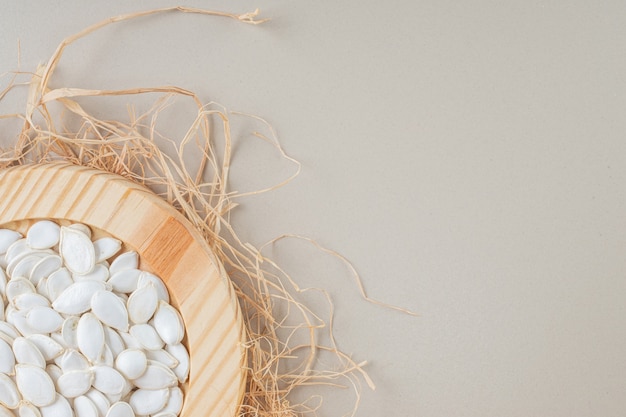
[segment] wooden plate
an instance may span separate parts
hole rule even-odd
[[[150,191],[119,176],[96,170],[65,164],[45,164],[10,168],[0,172],[0,227],[8,227],[25,231],[32,221],[38,219],[52,219],[62,222],[79,222],[89,225],[96,234],[104,232],[124,242],[127,249],[133,249],[139,253],[141,261],[140,267],[161,277],[168,287],[173,304],[179,309],[185,323],[187,335],[185,341],[190,354],[190,378],[183,388],[186,393],[182,416],[201,416],[230,417],[235,415],[245,388],[244,366],[246,357],[243,343],[244,339],[242,316],[231,283],[219,273],[222,268],[201,236],[181,214]]]

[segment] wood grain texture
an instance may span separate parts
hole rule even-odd
[[[187,220],[171,206],[147,189],[116,175],[83,167],[57,163],[16,167],[0,171],[0,227],[16,228],[24,231],[36,219],[53,219],[61,222],[79,222],[89,225],[96,235],[109,234],[124,242],[126,248],[139,252],[142,269],[148,270],[161,277],[169,289],[173,305],[179,309],[185,323],[187,335],[184,341],[189,349],[191,359],[190,378],[183,388],[186,393],[182,416],[233,417],[236,413],[245,388],[244,368],[246,357],[244,345],[245,336],[242,317],[231,283],[221,272],[223,268],[200,235]]]

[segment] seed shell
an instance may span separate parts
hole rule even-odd
[[[154,284],[149,283],[134,291],[129,297],[127,304],[127,308],[130,320],[134,323],[139,324],[146,323],[153,315],[158,304],[158,295],[157,290]]]
[[[160,349],[158,350],[147,350],[145,353],[147,358],[154,361],[159,362],[168,367],[173,369],[179,364],[178,360],[164,349]]]
[[[59,356],[63,353],[64,349],[62,345],[57,342],[50,337],[43,334],[34,334],[27,337],[27,340],[31,342],[39,350],[46,361],[50,361]]]
[[[131,326],[129,333],[135,338],[142,348],[149,350],[156,350],[161,349],[164,345],[164,343],[154,328],[154,327],[148,324],[139,324]]]
[[[63,314],[67,314],[76,315],[81,314],[87,311],[91,308],[91,299],[94,293],[98,291],[106,288],[104,282],[88,280],[73,283],[59,295],[52,305],[54,309]]]
[[[57,394],[53,403],[47,406],[40,407],[42,417],[74,417],[74,413],[67,399],[61,395]]]
[[[73,274],[73,278],[75,282],[89,280],[105,282],[109,277],[109,271],[106,265],[102,264],[96,264],[91,272],[82,275],[78,274]]]
[[[103,237],[93,242],[93,246],[95,251],[96,263],[101,262],[111,257],[117,253],[121,248],[121,241],[117,239],[109,237]]]
[[[168,401],[166,405],[159,413],[172,413],[173,415],[177,415],[181,412],[183,404],[183,392],[178,386],[170,388],[170,392]]]
[[[51,377],[47,374],[43,368],[37,366],[17,364],[15,368],[16,376],[16,385],[24,400],[29,402],[36,406],[41,407],[50,405],[54,402],[56,394],[55,387]]]
[[[0,229],[0,254],[5,254],[10,246],[15,242],[22,238],[22,235],[18,232],[8,229]]]
[[[6,297],[11,303],[18,295],[30,293],[35,293],[36,290],[32,283],[26,278],[18,277],[20,278],[14,278],[9,281],[6,286]]]
[[[98,365],[93,367],[94,375],[93,387],[97,389],[106,395],[119,395],[124,389],[126,381],[125,379],[118,371],[111,367],[103,365]]]
[[[100,392],[94,388],[92,388],[84,395],[92,401],[98,410],[100,416],[102,417],[106,416],[107,411],[108,411],[111,404],[105,395]]]
[[[136,417],[132,407],[126,402],[117,402],[112,404],[110,408],[106,413],[106,417]]]
[[[67,349],[63,354],[58,360],[58,364],[64,373],[80,370],[89,370],[90,365],[86,357],[79,352],[73,349]]]
[[[61,331],[63,340],[68,348],[76,349],[78,348],[77,335],[77,330],[79,319],[79,317],[75,316],[67,317],[62,325]]]
[[[169,353],[178,360],[179,364],[173,370],[176,375],[181,383],[183,383],[187,380],[189,373],[189,364],[190,364],[188,352],[184,345],[180,344],[173,345],[167,345],[165,349]]]
[[[24,337],[19,337],[14,340],[12,347],[16,362],[23,365],[30,365],[44,369],[46,365],[45,359],[35,344]]]
[[[57,386],[60,394],[61,394],[67,398],[74,398],[82,395],[89,391],[94,380],[94,376],[92,370],[86,369],[88,370],[76,370],[67,372],[60,376],[57,382]]]
[[[125,303],[117,296],[112,292],[104,290],[99,290],[91,297],[91,309],[94,315],[103,323],[111,327],[124,332],[128,331],[129,325],[128,314]]]
[[[13,374],[14,368],[16,362],[14,354],[10,345],[4,340],[0,340],[0,373],[9,374]]]
[[[162,280],[157,276],[146,271],[142,271],[142,273],[139,278],[138,287],[142,287],[150,283],[154,284],[154,285],[157,290],[158,298],[168,303],[170,302],[169,295],[167,288]]]
[[[93,363],[97,362],[103,350],[105,342],[104,339],[104,330],[102,324],[93,313],[85,313],[79,320],[77,328],[77,342],[80,352],[89,360]]]
[[[115,368],[123,375],[127,378],[132,380],[138,378],[145,372],[148,362],[145,354],[142,350],[136,349],[127,349],[120,353],[115,360]]]
[[[44,249],[51,248],[59,243],[60,235],[60,227],[54,222],[47,220],[43,220],[35,223],[29,229],[26,236],[28,244],[32,249]]]
[[[148,361],[148,365],[144,373],[140,377],[133,380],[133,382],[138,388],[142,389],[155,390],[172,387],[177,385],[178,381],[177,377],[171,369],[163,365],[158,362]]]
[[[125,269],[114,273],[110,270],[111,276],[108,281],[114,291],[122,293],[131,293],[137,289],[139,277],[142,272],[137,269]]]
[[[148,415],[158,413],[165,405],[169,397],[169,389],[154,390],[138,389],[130,396],[129,403],[137,415]]]
[[[138,256],[137,252],[133,251],[129,251],[123,253],[116,257],[111,264],[109,269],[112,276],[118,272],[129,269],[138,269]]]
[[[86,396],[80,396],[74,399],[74,410],[77,417],[99,417],[98,409],[94,403]]]
[[[18,410],[19,417],[41,417],[41,413],[37,407],[31,404],[24,402],[19,405],[19,412]],[[10,415],[13,417],[13,414]]]
[[[70,272],[65,267],[61,267],[50,275],[47,280],[47,288],[48,296],[51,301],[55,301],[63,292],[66,289],[73,283]]]
[[[66,227],[61,227],[60,240],[60,244],[59,248],[61,256],[67,268],[72,272],[76,274],[82,275],[90,273],[93,269],[96,263],[95,252],[93,243],[87,235],[79,230]]]
[[[184,327],[182,318],[178,312],[171,305],[161,300],[154,316],[154,326],[163,341],[168,344],[177,344],[181,342],[184,336]]]
[[[0,404],[12,409],[16,408],[19,404],[20,396],[16,385],[14,381],[7,375],[0,373]]]
[[[43,306],[37,306],[30,309],[26,314],[26,320],[29,326],[36,331],[42,333],[51,333],[61,329],[64,321],[58,312],[49,307]]]
[[[117,331],[114,330],[107,326],[103,326],[105,334],[105,344],[110,348],[112,353],[115,358],[124,350],[125,350],[125,346],[124,342]]]

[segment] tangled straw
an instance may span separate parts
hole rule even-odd
[[[356,398],[352,415],[358,404],[361,380],[374,387],[363,368],[364,363],[358,363],[337,348],[332,332],[332,303],[324,291],[329,304],[328,318],[324,319],[295,298],[304,291],[276,264],[262,254],[262,250],[240,240],[231,224],[229,215],[241,197],[271,190],[286,183],[298,174],[301,165],[283,151],[270,126],[258,117],[244,116],[267,128],[269,135],[253,132],[254,136],[269,142],[283,158],[295,166],[295,174],[275,186],[247,193],[235,193],[228,190],[230,166],[232,159],[231,120],[235,114],[214,103],[205,104],[191,91],[172,86],[118,90],[99,90],[50,87],[51,79],[65,49],[74,42],[107,25],[159,13],[178,12],[227,17],[250,24],[258,24],[257,12],[239,15],[182,7],[171,7],[124,15],[107,19],[63,40],[46,65],[40,67],[28,82],[29,88],[25,113],[0,116],[23,121],[23,127],[13,146],[0,153],[0,168],[33,163],[42,163],[60,160],[117,174],[150,188],[186,216],[202,235],[223,265],[236,291],[245,322],[248,355],[247,388],[239,412],[240,416],[285,416],[316,415],[322,400],[316,395],[298,403],[289,400],[298,387],[340,386],[353,388]],[[81,97],[138,96],[157,94],[152,106],[141,115],[130,109],[128,120],[101,120],[83,108],[79,102]],[[163,137],[156,129],[157,118],[175,98],[191,99],[197,107],[195,119],[183,137],[174,140]],[[17,85],[16,78],[25,74],[16,72],[0,95],[0,100]],[[320,353],[329,354],[334,358],[326,368],[321,369],[316,359]],[[356,271],[337,253],[321,248],[344,261],[360,285]],[[189,167],[190,154],[195,156],[198,167],[192,171]],[[268,245],[293,236],[286,235],[273,240]],[[325,332],[326,345],[320,342],[320,332]],[[361,293],[367,299],[364,289],[360,286]]]

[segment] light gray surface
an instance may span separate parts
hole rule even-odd
[[[305,2],[260,0],[256,2],[194,1],[192,5],[241,12],[258,7],[273,21],[258,28],[224,20],[194,16],[160,16],[111,27],[71,47],[59,69],[56,84],[114,88],[174,84],[197,91],[203,99],[264,117],[275,127],[287,152],[303,163],[302,175],[281,190],[248,199],[233,219],[243,238],[258,245],[286,231],[310,236],[347,256],[357,266],[371,297],[418,311],[417,319],[363,302],[344,267],[304,247],[293,249],[299,257],[279,256],[288,267],[312,266],[300,284],[328,288],[336,305],[336,330],[339,346],[359,360],[370,360],[367,370],[378,386],[375,392],[364,389],[358,416],[622,416],[626,414],[626,209],[626,117],[626,7],[623,2],[558,2],[538,1],[496,2],[377,2],[373,1]],[[22,69],[29,70],[46,59],[63,38],[105,17],[173,2],[121,2],[4,2],[0,7],[0,71],[15,69],[17,40],[21,39]],[[240,166],[234,187],[240,190],[259,185],[258,172],[277,163],[269,156]],[[327,405],[341,412],[350,407],[351,396],[330,395]],[[279,165],[276,176],[290,174],[290,165]]]

